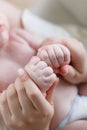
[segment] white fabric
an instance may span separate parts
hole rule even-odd
[[[59,26],[55,25],[54,25],[50,23],[45,21],[37,16],[33,14],[28,10],[25,10],[22,16],[22,22],[25,29],[30,32],[30,31],[36,34],[36,36],[37,34],[39,38],[42,39],[52,36],[53,37],[60,37],[65,36],[66,37],[70,37],[70,34],[64,30],[65,29]]]
[[[73,107],[73,111],[72,109],[71,113],[72,111],[71,116],[69,122],[70,122],[80,119],[87,119],[87,97],[85,96],[78,96],[75,101],[73,105],[75,105],[71,107]]]

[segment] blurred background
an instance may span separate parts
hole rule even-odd
[[[29,9],[33,8],[34,12],[41,16],[43,16],[43,17],[56,23],[62,23],[79,24],[86,25],[87,27],[87,0],[6,0],[9,1],[17,5],[22,8],[29,8]]]
[[[24,9],[24,8],[28,8],[32,12],[37,15],[46,20],[51,22],[51,23],[55,24],[59,26],[61,25],[74,36],[86,43],[87,41],[87,0],[6,0],[9,1],[15,4],[21,8]]]

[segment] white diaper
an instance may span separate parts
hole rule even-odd
[[[60,26],[59,26],[52,24],[51,23],[44,20],[30,12],[27,8],[26,10],[24,10],[22,17],[22,23],[24,27],[27,31],[35,33],[42,41],[44,38],[51,37],[70,37],[70,34],[66,31]]]
[[[85,119],[87,119],[87,97],[85,96],[80,96],[78,95],[73,102],[71,107],[70,111],[67,116],[60,124],[61,125],[57,125],[59,126],[54,130],[59,130],[65,126],[66,125],[76,120]]]

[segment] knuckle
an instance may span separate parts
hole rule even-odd
[[[37,91],[34,91],[34,92],[30,94],[30,97],[33,99],[37,98],[39,94]]]
[[[47,66],[47,63],[45,61],[41,61],[40,63],[45,66]]]
[[[45,118],[49,118],[51,115],[50,111],[46,111],[42,113],[43,117]]]
[[[52,74],[53,73],[53,69],[52,68],[48,66],[47,69],[47,73]]]
[[[18,87],[18,92],[22,93],[23,91],[24,93],[25,89],[23,85],[20,86],[22,87]]]
[[[52,79],[55,80],[56,80],[56,74],[54,72],[52,75]]]
[[[46,53],[45,52],[42,56],[43,61],[44,60],[47,60],[48,58],[48,54]]]
[[[10,98],[13,98],[16,94],[15,86],[14,88],[12,84],[9,88],[8,86],[7,92],[7,96]]]

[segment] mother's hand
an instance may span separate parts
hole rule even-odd
[[[38,88],[34,83],[33,81],[32,81],[27,77],[26,81],[25,78],[27,76],[23,76],[16,79],[15,83],[10,85],[7,90],[6,90],[1,94],[0,107],[2,116],[6,126],[8,129],[15,130],[49,130],[49,127],[51,119],[54,113],[53,98],[56,84],[59,82],[57,80],[55,83],[47,93],[46,99]]]

